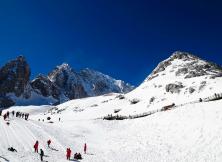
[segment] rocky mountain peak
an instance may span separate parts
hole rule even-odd
[[[57,69],[63,71],[72,71],[72,69],[68,63],[62,63],[61,65],[57,66]]]
[[[186,60],[191,59],[192,60],[196,59],[200,59],[200,58],[190,53],[181,51],[175,51],[169,58],[170,61],[177,59]]]
[[[16,58],[16,59],[9,62],[0,69],[0,90],[2,94],[11,93],[9,92],[14,92],[16,96],[20,96],[24,91],[24,89],[29,80],[30,75],[31,73],[30,68],[24,56],[20,56]]]
[[[134,88],[120,80],[116,80],[109,76],[88,68],[80,71],[74,71],[66,62],[58,66],[51,72],[47,76],[40,74],[30,82],[30,75],[31,73],[30,68],[24,56],[18,56],[17,58],[9,62],[3,66],[0,70],[0,106],[7,107],[11,106],[15,104],[21,105],[28,104],[56,104],[64,102],[68,100],[86,97],[93,96],[101,95],[114,92],[119,93],[126,93],[130,91]]]
[[[195,77],[204,76],[205,75],[211,77],[209,78],[214,78],[222,76],[222,67],[214,63],[209,62],[202,59],[194,55],[187,52],[176,51],[167,59],[159,63],[158,65],[148,77],[146,80],[151,80],[161,75],[172,74],[173,72],[174,76],[179,76],[185,78],[191,78]]]

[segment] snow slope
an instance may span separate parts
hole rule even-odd
[[[46,113],[53,108],[48,106],[38,107],[19,107],[20,111],[32,113],[29,121],[11,117],[9,126],[6,125],[2,118],[0,118],[0,128],[1,132],[0,137],[0,161],[21,162],[39,161],[39,156],[33,152],[33,145],[36,139],[40,141],[40,147],[44,149],[46,155],[45,160],[52,162],[65,161],[65,151],[66,147],[70,147],[75,152],[83,152],[83,145],[86,141],[88,145],[88,154],[82,156],[85,158],[81,161],[92,162],[114,161],[119,162],[126,161],[133,162],[137,161],[168,162],[177,161],[201,162],[205,161],[210,162],[222,161],[222,156],[222,101],[206,102],[186,105],[173,110],[157,113],[147,117],[132,120],[114,121],[109,121],[93,118],[94,114],[90,117],[88,116],[84,119],[80,114],[91,110],[84,110],[80,112],[65,110],[59,114]],[[52,147],[59,151],[52,150],[46,147],[46,142],[49,138],[52,139]],[[18,150],[18,154],[7,151],[8,146],[12,146]],[[54,123],[50,123],[46,122],[47,116],[51,116]],[[14,107],[9,110],[18,110],[18,107]],[[37,119],[45,119],[45,123]],[[61,117],[61,122],[58,121],[58,117]],[[108,99],[111,96],[103,98]],[[90,102],[84,101],[90,105]]]
[[[221,67],[208,62],[189,54],[177,52],[166,60],[160,63],[141,85],[134,90],[127,94],[122,94],[112,93],[101,96],[72,100],[57,106],[41,106],[13,107],[3,112],[12,110],[31,113],[29,122],[21,119],[10,117],[10,126],[6,125],[0,116],[0,161],[25,162],[39,161],[39,155],[33,153],[33,145],[36,140],[40,140],[40,147],[43,148],[47,156],[45,160],[52,162],[60,162],[65,161],[65,151],[67,147],[71,148],[73,152],[79,152],[83,153],[83,146],[85,142],[88,144],[88,153],[83,156],[83,162],[121,162],[125,161],[132,162],[199,162],[218,162],[222,161],[222,109],[221,90],[222,86]],[[103,120],[103,117],[109,114],[127,116],[132,116],[151,112],[153,114],[142,118],[121,120]],[[171,110],[165,111],[159,111],[165,106],[173,103],[176,105]],[[46,141],[51,138],[53,150],[46,147]],[[6,150],[11,146],[15,147],[19,153],[12,153]],[[209,101],[209,97],[214,98],[216,94],[220,94],[216,101]],[[47,116],[51,118],[50,123],[47,119]],[[204,102],[199,102],[200,97]],[[119,113],[115,113],[118,109]]]

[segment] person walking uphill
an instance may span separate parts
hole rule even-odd
[[[69,148],[67,148],[66,154],[67,160],[70,160],[71,154],[71,149]]]
[[[38,146],[39,144],[37,140],[35,144],[34,143],[34,148],[35,152],[39,153],[38,152]]]
[[[47,142],[48,146],[49,148],[51,143],[51,142],[50,138]]]
[[[84,145],[84,152],[86,155],[87,147],[86,142]]]
[[[44,153],[42,149],[40,149],[40,158],[42,162],[43,160]]]

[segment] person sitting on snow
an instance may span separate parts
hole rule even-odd
[[[15,148],[11,147],[7,149],[12,152],[17,152],[17,150]]]

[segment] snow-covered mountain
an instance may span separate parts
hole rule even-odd
[[[92,96],[96,96],[114,92],[117,93],[126,93],[132,90],[134,87],[120,80],[116,80],[113,78],[96,71],[88,69],[85,69],[79,72],[75,72],[69,65],[65,63],[61,65],[56,67],[48,76],[41,75],[41,74],[31,81],[30,82],[30,77],[31,71],[29,66],[26,60],[23,56],[20,56],[15,59],[9,62],[0,69],[0,107],[9,107],[13,105],[32,105],[53,104],[57,104],[73,99],[87,97]]]
[[[4,111],[3,114],[7,111],[18,111],[30,113],[30,120],[26,121],[23,119],[10,116],[9,121],[5,121],[0,116],[0,154],[0,160],[17,162],[24,161],[39,161],[39,155],[33,152],[33,145],[36,140],[39,140],[40,146],[44,151],[47,156],[43,157],[46,161],[59,162],[65,161],[66,148],[70,147],[74,153],[79,151],[83,156],[82,162],[94,162],[113,161],[120,162],[124,161],[135,162],[144,162],[148,161],[157,162],[174,162],[178,161],[183,162],[201,162],[205,161],[214,162],[218,162],[222,160],[222,147],[221,143],[222,131],[222,97],[221,92],[222,86],[221,67],[215,64],[208,62],[186,52],[175,52],[167,59],[160,63],[141,85],[127,94],[111,93],[97,96],[71,100],[56,106],[32,106],[12,107]],[[39,76],[39,80],[43,80],[45,85],[52,83],[51,87],[62,87],[68,83],[74,78],[76,84],[82,80],[81,72],[75,72],[70,68],[64,64],[69,73],[73,73],[70,78],[63,73],[56,74],[56,70],[50,75],[59,77],[49,77]],[[87,143],[88,147],[87,154],[83,154],[83,143]],[[9,152],[6,148],[13,147],[17,149],[17,153]],[[127,120],[114,120],[106,117],[123,117]],[[52,139],[51,148],[47,147],[46,140]],[[45,87],[42,91],[44,90],[52,92]],[[11,123],[8,125],[4,124],[7,122]],[[63,77],[67,78],[65,82]],[[61,69],[60,65],[57,69]],[[103,120],[108,119],[113,121]]]
[[[142,84],[133,91],[125,95],[131,99],[136,97],[145,102],[146,102],[148,107],[152,105],[162,105],[174,103],[183,103],[198,100],[198,99],[207,97],[216,93],[222,93],[222,67],[213,63],[204,60],[198,57],[193,55],[186,52],[181,52],[177,51],[172,54],[169,58],[161,62],[145,80]]]

